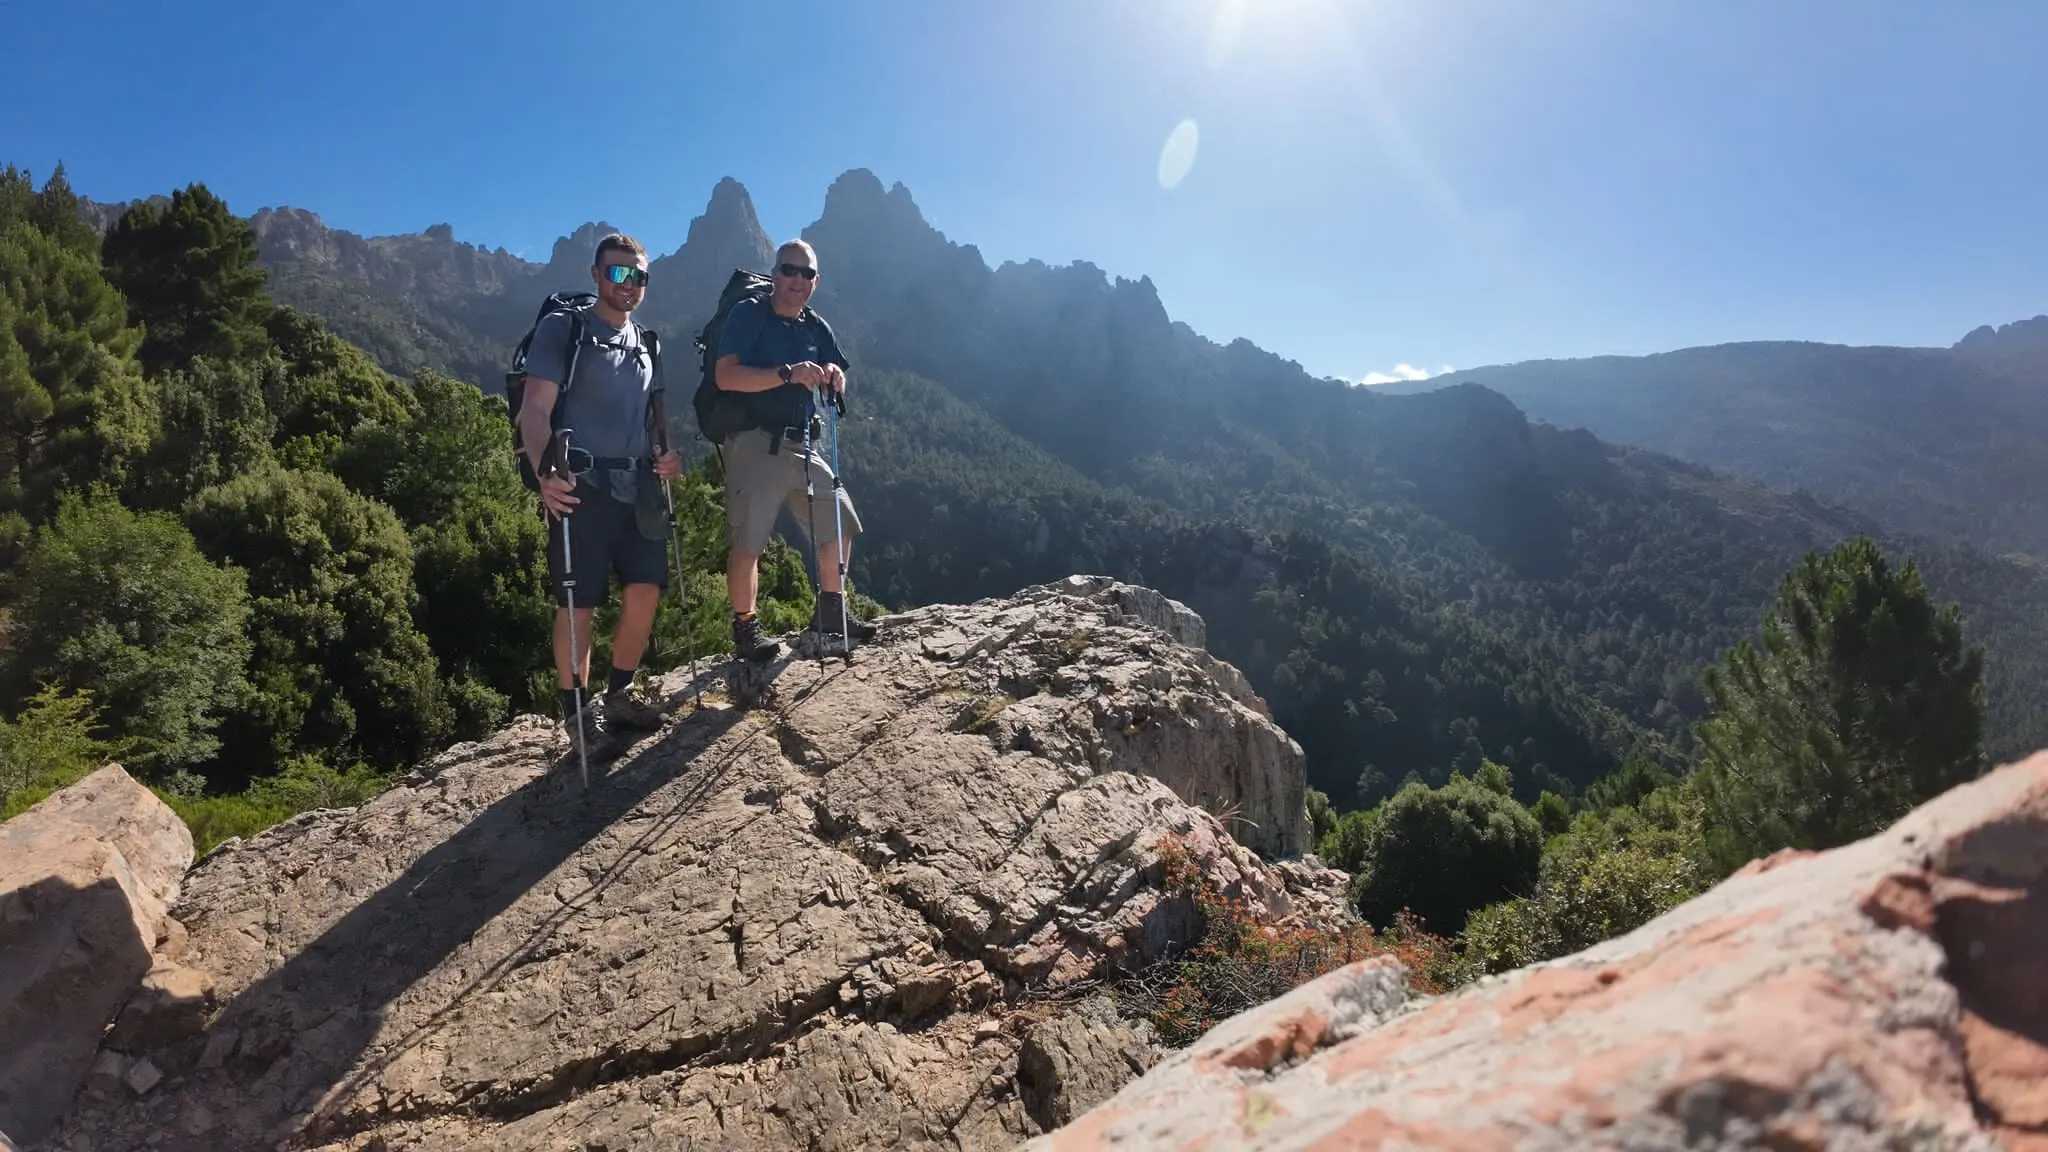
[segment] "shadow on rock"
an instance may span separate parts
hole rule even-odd
[[[720,786],[727,766],[698,757],[744,715],[737,709],[704,710],[687,716],[601,769],[595,763],[587,794],[578,781],[575,756],[566,755],[475,815],[236,996],[203,1033],[148,1055],[168,1074],[238,1086],[239,1116],[213,1118],[165,1136],[164,1148],[219,1148],[228,1134],[272,1142],[293,1137],[329,1138],[373,1120],[377,1104],[354,1099],[431,1038],[447,1017],[489,1010],[502,984],[524,965],[555,950],[559,930],[597,900],[634,859],[689,816]],[[386,810],[369,819],[355,816],[353,834],[330,835],[329,851],[371,855],[420,843],[416,825],[447,816],[448,800],[419,787],[432,778],[416,774],[379,799]],[[630,816],[637,834],[618,851],[556,879],[556,907],[510,948],[464,963],[456,954],[473,947],[481,930],[590,846],[599,835]],[[374,1044],[392,1007],[422,978],[453,964],[467,982],[401,1037]],[[442,776],[466,761],[461,747],[443,756],[432,772]],[[652,795],[680,782],[658,809],[637,811]],[[286,863],[285,885],[301,874]]]

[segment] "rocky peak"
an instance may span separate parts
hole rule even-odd
[[[774,242],[762,227],[749,193],[738,180],[725,176],[715,186],[704,211],[692,220],[681,249],[650,264],[656,295],[650,295],[649,310],[659,324],[694,333],[714,313],[718,297],[734,268],[766,271],[773,258]]]
[[[264,259],[286,259],[327,264],[336,264],[347,245],[342,237],[360,242],[360,238],[330,229],[318,214],[305,209],[286,206],[261,208],[249,219]]]
[[[558,238],[553,246],[550,258],[541,274],[545,291],[590,291],[595,289],[591,279],[591,269],[598,244],[605,236],[620,229],[604,222],[587,222],[568,235]]]
[[[2036,380],[2048,373],[2048,315],[2039,316],[1998,326],[1983,325],[1970,332],[1953,346],[1955,353],[1997,368],[2023,371]]]
[[[219,1011],[107,1044],[51,1148],[533,1149],[717,1146],[742,1148],[1007,1147],[1087,1108],[1155,1058],[1141,1031],[1085,1000],[1088,988],[1191,940],[1195,907],[1165,884],[1166,852],[1187,852],[1222,892],[1281,921],[1324,925],[1341,918],[1342,875],[1258,857],[1233,832],[1278,853],[1300,852],[1307,834],[1301,754],[1235,670],[1202,651],[1203,621],[1155,591],[1079,576],[1008,598],[901,613],[847,660],[792,659],[735,681],[721,662],[654,682],[669,719],[582,785],[558,724],[526,716],[491,738],[450,748],[359,809],[314,812],[213,852],[188,873],[172,912],[190,933],[180,962],[206,976]]]
[[[821,215],[802,235],[819,249],[828,283],[854,281],[864,290],[905,291],[913,278],[928,281],[942,294],[956,286],[982,291],[990,273],[976,246],[953,243],[926,220],[907,189],[900,181],[884,191],[879,179],[865,168],[845,172],[829,187]]]
[[[2019,344],[2035,347],[2048,348],[2048,315],[2038,315],[2032,318],[1997,326],[1981,325],[1964,336],[1954,347],[1961,351],[1972,351],[2002,343]]]
[[[1147,275],[1141,275],[1136,281],[1118,277],[1112,282],[1110,298],[1113,325],[1127,341],[1140,346],[1162,346],[1173,339],[1172,324],[1154,284]]]
[[[420,299],[438,304],[476,294],[497,294],[529,277],[533,266],[502,249],[490,250],[454,239],[452,224],[434,224],[421,233],[368,237],[332,227],[310,210],[288,207],[264,207],[249,219],[258,241],[259,258],[267,267],[289,269],[295,265],[310,265],[365,284],[388,297]]]

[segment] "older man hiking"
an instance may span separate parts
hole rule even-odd
[[[850,554],[851,539],[863,530],[851,499],[818,450],[820,391],[828,402],[845,391],[847,363],[827,323],[807,307],[819,280],[818,255],[809,243],[795,239],[779,247],[767,298],[742,298],[731,305],[718,338],[714,385],[738,398],[738,428],[722,440],[728,549],[727,583],[736,649],[744,660],[766,661],[780,652],[780,644],[764,640],[756,613],[759,557],[773,531],[780,508],[790,509],[817,552],[819,593],[812,631],[848,641],[872,639],[877,629],[846,612],[841,579]]]
[[[650,395],[663,387],[653,340],[630,315],[642,303],[648,282],[646,251],[634,238],[614,232],[599,242],[591,270],[596,299],[586,310],[549,312],[536,323],[526,350],[523,395],[518,417],[521,447],[538,478],[538,490],[549,520],[548,565],[558,604],[553,647],[565,721],[580,755],[601,755],[613,750],[613,727],[652,729],[660,724],[660,713],[630,691],[669,575],[667,526],[660,483],[681,475],[680,456],[653,440],[649,414]],[[583,697],[591,648],[591,618],[615,574],[622,587],[607,690],[596,702]],[[572,462],[553,470],[548,457],[555,427],[568,431]],[[564,364],[572,367],[572,379],[558,380]]]

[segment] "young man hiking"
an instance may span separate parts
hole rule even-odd
[[[732,304],[718,340],[715,386],[741,398],[742,429],[727,436],[722,445],[727,540],[730,552],[726,576],[736,650],[743,659],[765,661],[779,653],[780,644],[764,640],[755,614],[758,589],[758,559],[774,528],[778,510],[787,506],[817,551],[820,592],[811,630],[850,641],[872,639],[876,629],[845,612],[841,575],[848,561],[851,539],[863,530],[850,498],[819,452],[819,400],[828,402],[846,388],[846,362],[823,318],[803,316],[819,277],[817,254],[807,242],[793,239],[778,250],[767,304],[748,297]]]
[[[662,387],[642,329],[630,318],[646,291],[648,256],[633,238],[613,232],[599,243],[591,272],[597,300],[583,315],[583,336],[575,357],[572,381],[555,381],[567,356],[572,324],[568,312],[549,313],[534,329],[526,361],[530,366],[519,417],[522,447],[537,475],[549,525],[548,564],[557,602],[553,646],[565,724],[584,753],[601,755],[611,749],[610,728],[658,728],[660,713],[630,692],[669,573],[665,508],[660,483],[681,475],[680,457],[671,450],[655,457],[648,419],[649,392]],[[590,684],[591,618],[615,574],[621,585],[621,610],[612,643],[610,679],[602,697],[581,699],[582,731],[577,731],[575,683]],[[555,425],[570,431],[571,475],[542,475],[542,457]],[[571,572],[564,573],[564,534],[569,537]],[[574,575],[574,605],[563,579]]]

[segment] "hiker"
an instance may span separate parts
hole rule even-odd
[[[630,236],[612,232],[599,242],[591,271],[597,299],[581,316],[582,338],[568,362],[572,315],[562,310],[541,317],[531,336],[520,417],[521,446],[537,474],[555,425],[570,433],[570,475],[539,475],[539,492],[549,520],[548,563],[557,603],[553,647],[565,722],[581,752],[599,753],[611,749],[610,732],[624,728],[650,730],[660,725],[660,711],[632,691],[639,663],[649,641],[660,597],[668,582],[668,541],[663,482],[681,475],[681,458],[664,443],[658,456],[649,423],[650,395],[664,386],[645,329],[630,318],[643,301],[649,275],[645,249]],[[592,614],[615,574],[621,586],[621,608],[611,647],[611,669],[607,690],[596,701],[579,697],[578,686],[588,684]],[[573,363],[573,378],[565,384],[555,380],[565,362]],[[569,571],[564,570],[564,535],[569,536]],[[574,604],[564,577],[574,574]],[[573,722],[581,705],[581,732]]]
[[[716,388],[738,396],[737,427],[721,441],[728,550],[727,583],[735,645],[743,660],[766,661],[780,652],[780,643],[764,640],[756,613],[759,556],[773,532],[779,508],[789,508],[817,552],[818,598],[811,630],[849,642],[873,638],[876,627],[847,613],[841,584],[852,540],[863,529],[850,497],[818,451],[820,391],[827,403],[844,394],[847,364],[829,328],[815,312],[804,315],[819,275],[817,254],[808,242],[793,239],[778,248],[767,301],[747,297],[732,304],[717,341]],[[820,512],[814,494],[838,499]]]

